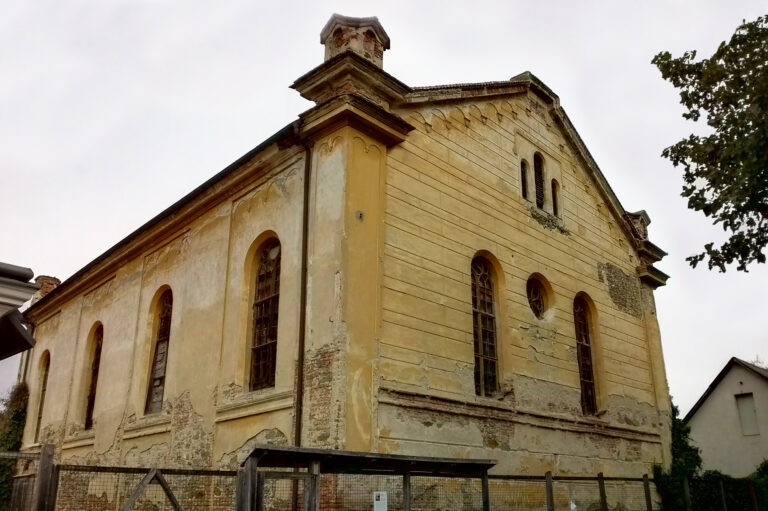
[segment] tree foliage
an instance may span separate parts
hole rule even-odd
[[[702,461],[699,449],[692,444],[690,436],[690,427],[679,416],[679,409],[670,401],[672,413],[671,422],[671,449],[672,459],[669,471],[665,472],[660,466],[654,466],[654,480],[658,491],[662,498],[665,510],[684,510],[685,506],[681,484],[684,478],[691,479],[700,472]]]
[[[7,397],[2,400],[2,411],[0,411],[0,451],[17,451],[21,448],[22,437],[26,419],[26,412],[28,397],[28,390],[26,384],[22,382],[13,387]],[[0,510],[7,509],[11,495],[12,481],[15,465],[15,460],[0,460]]]
[[[670,160],[675,167],[682,166],[684,171],[683,197],[687,198],[690,209],[702,212],[729,233],[729,238],[718,248],[712,242],[705,244],[703,252],[686,258],[693,268],[706,257],[709,269],[717,268],[724,273],[728,264],[737,263],[737,270],[746,271],[751,262],[766,263],[764,250],[768,242],[768,14],[738,27],[728,43],[722,42],[711,58],[696,61],[696,50],[688,51],[676,59],[665,51],[656,55],[651,62],[662,72],[662,77],[679,90],[681,101],[686,110],[682,117],[697,122],[703,117],[713,133],[706,136],[692,135],[663,150],[662,156]]]

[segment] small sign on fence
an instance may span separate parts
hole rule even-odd
[[[374,491],[373,494],[373,511],[387,511],[387,492],[383,491]]]

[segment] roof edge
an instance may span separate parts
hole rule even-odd
[[[149,231],[168,217],[176,213],[192,202],[208,189],[232,173],[257,154],[273,144],[296,133],[296,121],[293,121],[250,150],[167,208],[162,211],[74,273],[49,293],[35,303],[24,312],[24,317],[28,318],[66,292],[77,281],[90,271],[97,267],[121,249],[127,247],[135,238]]]

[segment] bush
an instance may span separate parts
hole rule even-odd
[[[3,407],[0,413],[0,451],[18,451],[21,446],[22,437],[26,419],[26,411],[28,396],[28,387],[22,382],[13,387],[7,396],[0,403]],[[0,463],[0,510],[7,510],[11,496],[12,482],[16,461],[2,459]]]

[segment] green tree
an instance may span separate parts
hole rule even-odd
[[[26,419],[26,410],[28,398],[28,390],[26,384],[22,382],[13,387],[9,394],[1,402],[3,408],[0,412],[0,451],[18,451],[21,446],[22,436]],[[8,508],[12,487],[12,482],[15,466],[15,460],[0,460],[0,511]]]
[[[713,132],[706,136],[692,135],[663,150],[662,156],[684,169],[683,197],[687,198],[690,209],[702,212],[729,233],[729,238],[718,248],[712,242],[705,244],[703,252],[686,258],[693,267],[706,258],[710,270],[715,267],[724,273],[727,265],[737,262],[737,270],[746,271],[751,262],[766,263],[764,250],[768,242],[768,14],[738,27],[728,43],[722,42],[711,58],[696,61],[696,51],[688,51],[676,59],[665,51],[656,55],[651,62],[661,71],[662,77],[679,90],[682,104],[686,110],[682,117],[695,122],[702,117]]]
[[[665,472],[660,466],[654,466],[653,472],[655,484],[663,502],[663,507],[666,511],[685,510],[685,505],[683,498],[682,482],[685,477],[690,479],[699,473],[702,462],[699,449],[692,444],[690,436],[690,427],[679,416],[679,409],[670,401],[672,413],[671,428],[671,449],[672,459],[669,471]]]

